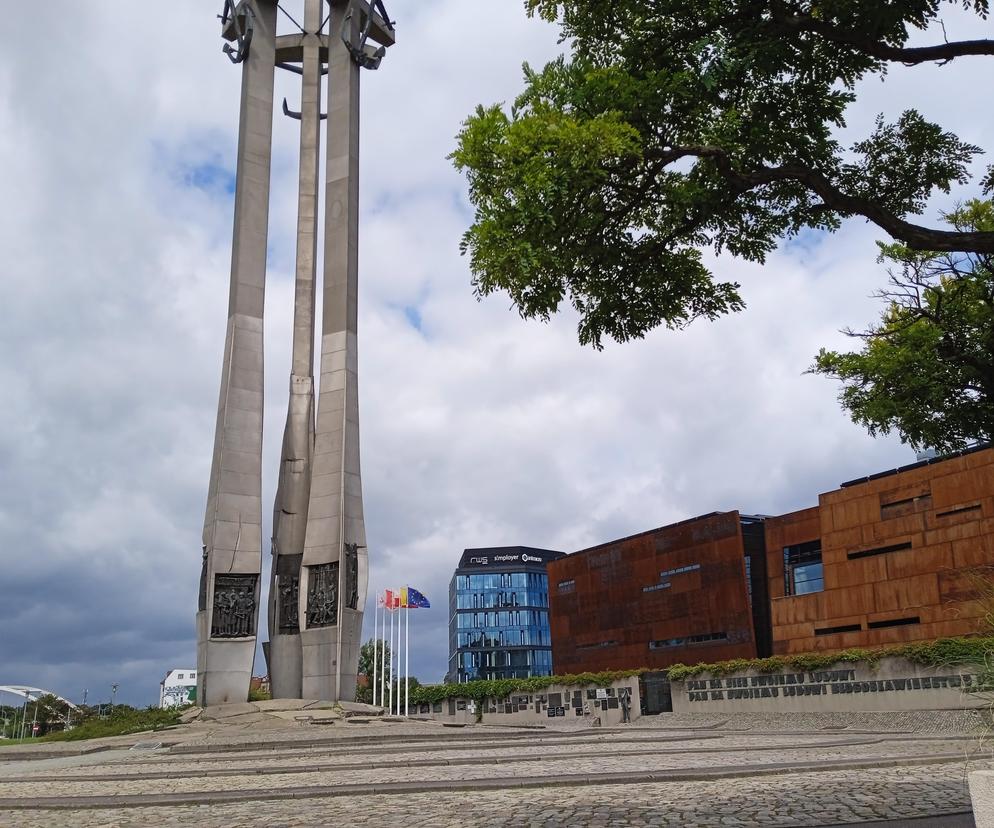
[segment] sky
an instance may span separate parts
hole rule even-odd
[[[714,510],[775,514],[806,507],[843,481],[915,461],[897,437],[871,438],[839,409],[835,382],[805,374],[819,348],[848,346],[839,329],[871,323],[886,275],[875,259],[880,230],[854,219],[833,235],[809,233],[783,245],[762,265],[710,257],[719,279],[740,281],[748,309],[734,316],[598,351],[577,344],[576,318],[567,312],[547,323],[521,320],[505,295],[476,301],[458,241],[472,220],[466,184],[447,159],[462,121],[479,103],[508,102],[520,91],[522,62],[541,65],[562,51],[556,26],[527,18],[521,0],[388,0],[399,38],[376,73],[363,73],[359,331],[362,464],[371,591],[410,583],[432,599],[412,623],[411,672],[423,681],[440,681],[447,667],[447,587],[463,548],[521,544],[569,552]],[[228,293],[239,72],[222,53],[215,8],[202,0],[174,0],[152,15],[147,3],[11,3],[0,25],[0,541],[0,683],[50,688],[71,699],[107,700],[118,682],[117,700],[145,706],[158,700],[158,684],[170,668],[196,666],[194,621]],[[298,123],[276,115],[266,317],[265,516],[274,496],[290,365]],[[994,148],[994,111],[963,91],[994,88],[994,67],[980,57],[940,67],[893,68],[886,79],[865,81],[843,137],[852,141],[868,133],[878,111],[892,118],[913,106],[973,143]],[[950,4],[942,10],[949,37],[979,37],[977,23]],[[297,76],[281,73],[276,96],[297,108]],[[929,220],[955,199],[978,195],[970,186],[930,204]],[[300,18],[301,0],[285,0],[287,11]]]

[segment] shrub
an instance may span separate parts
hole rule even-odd
[[[748,671],[763,673],[781,673],[793,670],[806,671],[825,669],[837,663],[864,663],[874,667],[882,658],[902,658],[919,665],[933,667],[967,664],[984,665],[994,652],[994,637],[952,638],[875,648],[856,648],[840,651],[782,655],[759,659],[738,659],[714,663],[702,663],[694,665],[676,664],[667,670],[669,681],[681,681],[706,673],[719,676]]]

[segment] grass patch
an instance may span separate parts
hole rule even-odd
[[[118,708],[107,718],[89,717],[70,730],[52,732],[37,738],[0,740],[0,747],[48,742],[78,741],[150,731],[162,730],[179,724],[179,717],[184,709],[162,709],[155,707],[138,710],[122,706]]]

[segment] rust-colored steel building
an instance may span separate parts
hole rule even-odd
[[[970,573],[994,565],[994,448],[985,448],[917,464],[846,483],[840,489],[821,495],[817,507],[765,520],[774,654],[781,654],[927,640],[976,632],[980,611]]]
[[[769,649],[770,635],[762,520],[730,512],[707,515],[584,550],[548,564],[553,660],[557,674],[644,667],[659,668],[681,662],[753,657]]]
[[[975,633],[982,610],[976,602],[973,576],[979,568],[994,567],[994,448],[984,447],[851,481],[820,497],[818,506],[778,517],[752,517],[733,512],[715,513],[583,550],[548,564],[553,661],[558,674],[615,669],[662,668],[675,664],[898,643]]]

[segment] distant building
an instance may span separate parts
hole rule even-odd
[[[854,480],[820,496],[818,506],[777,517],[715,513],[610,542],[550,562],[548,569],[553,656],[557,674],[616,669],[660,669],[673,665],[922,641],[978,633],[983,609],[977,601],[977,581],[994,582],[994,447],[983,446]]]
[[[766,587],[766,564],[762,518],[729,512],[709,514],[586,549],[549,564],[552,641],[557,675],[618,669],[663,668],[676,664],[753,657],[769,654],[771,635]]]
[[[548,608],[549,593],[546,564],[565,556],[561,552],[518,546],[465,550],[450,584],[450,627],[449,668],[445,680],[452,682],[551,675],[553,667]]]
[[[774,655],[894,644],[973,634],[985,610],[976,600],[978,578],[990,583],[994,570],[994,449],[984,446],[857,479],[819,497],[818,506],[765,521]]]
[[[196,683],[197,671],[192,668],[178,668],[169,671],[160,683],[160,708],[170,708],[196,703]]]

